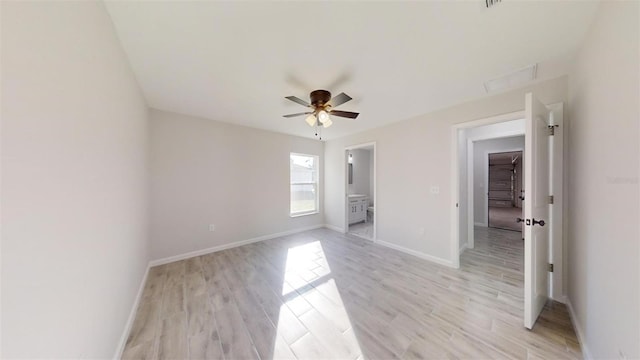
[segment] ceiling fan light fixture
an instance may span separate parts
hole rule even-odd
[[[320,123],[324,124],[325,122],[330,120],[330,118],[327,112],[323,110],[320,110],[318,113],[318,119],[320,122]]]
[[[310,125],[308,126],[314,127],[316,124],[316,117],[312,114],[311,114],[304,120]]]
[[[308,108],[306,112],[295,113],[282,116],[288,118],[305,116],[305,122],[315,130],[316,137],[322,140],[321,133],[323,128],[329,128],[333,123],[333,117],[352,119],[356,119],[359,113],[349,111],[335,110],[333,109],[353,99],[345,93],[341,93],[333,97],[329,91],[325,90],[314,90],[309,95],[310,103],[295,96],[287,96],[286,99]]]

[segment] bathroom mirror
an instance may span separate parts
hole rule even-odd
[[[353,184],[353,165],[354,164],[350,163],[348,165],[348,184]]]

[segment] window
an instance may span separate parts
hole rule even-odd
[[[319,212],[318,199],[318,156],[290,153],[290,216],[313,214]]]

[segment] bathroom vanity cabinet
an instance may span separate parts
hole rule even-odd
[[[368,202],[368,197],[365,195],[349,195],[348,206],[347,210],[349,215],[348,219],[349,224],[357,223],[358,222],[367,221],[367,209],[369,205]]]

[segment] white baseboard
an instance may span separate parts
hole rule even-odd
[[[583,358],[588,360],[593,358],[587,346],[585,336],[583,332],[583,328],[581,327],[577,317],[570,300],[568,296],[565,296],[565,303],[568,309],[570,314],[570,318],[578,339],[582,352]]]
[[[145,272],[139,286],[138,292],[135,299],[125,326],[124,330],[113,358],[117,360],[122,358],[123,352],[136,315],[140,300],[141,300],[150,267],[149,263],[146,268]]]
[[[488,225],[486,223],[474,222],[475,227],[476,226],[483,227],[487,227]]]
[[[444,259],[411,249],[381,240],[378,239],[374,242],[381,245],[410,255],[442,265],[453,268],[455,268],[452,262],[449,260]]]
[[[343,228],[342,228],[328,224],[325,224],[324,227],[328,229],[342,233],[346,233],[345,229]]]
[[[289,235],[306,231],[326,227],[322,224],[303,228],[299,228],[282,232],[261,236],[245,240],[238,241],[230,243],[194,251],[150,261],[150,267],[161,265],[194,257],[216,252],[253,243],[275,238]]]

